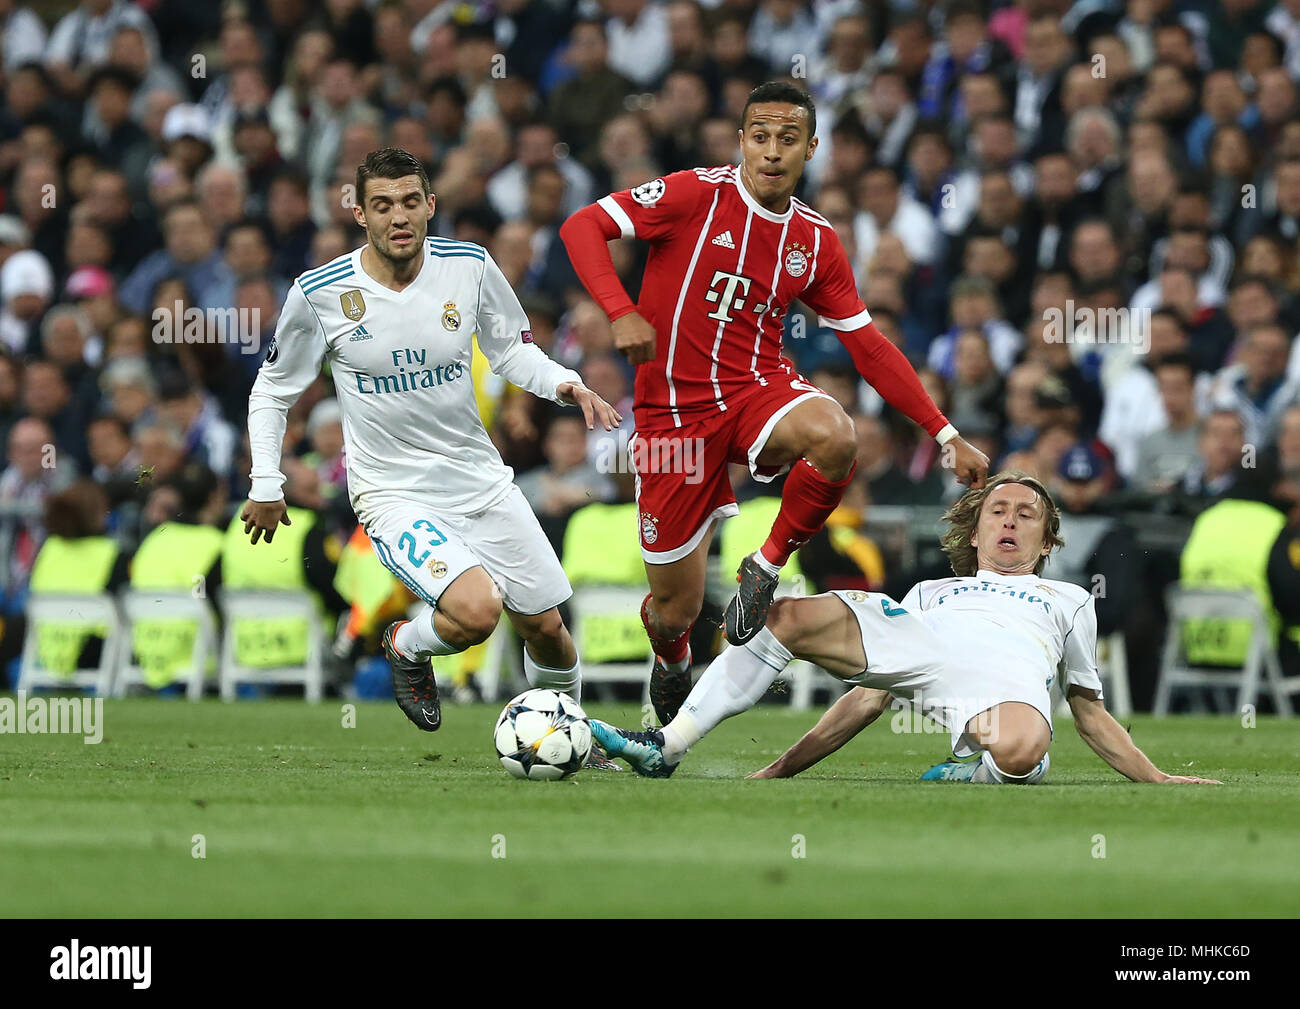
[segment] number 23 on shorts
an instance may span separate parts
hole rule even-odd
[[[398,540],[398,547],[406,551],[408,558],[415,567],[422,567],[432,553],[432,549],[446,542],[447,538],[433,523],[425,519],[417,519],[412,524],[413,530],[430,532],[434,534],[425,541],[428,547],[422,554],[417,557],[415,551],[417,544],[416,538],[409,532],[402,533]]]

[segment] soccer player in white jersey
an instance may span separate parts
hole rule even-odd
[[[609,431],[622,420],[616,410],[584,386],[579,374],[550,360],[533,342],[528,319],[502,272],[481,246],[426,236],[436,201],[421,163],[405,151],[389,148],[370,153],[357,170],[354,218],[366,231],[369,243],[299,277],[290,289],[275,334],[250,395],[251,493],[241,516],[254,543],[287,520],[279,464],[288,411],[328,359],[342,413],[350,501],[381,560],[425,605],[415,618],[388,626],[381,641],[393,670],[396,702],[420,729],[436,731],[442,717],[430,656],[456,653],[488,638],[504,610],[525,644],[524,667],[529,683],[581,696],[577,651],[556,607],[571,595],[570,584],[543,532],[481,422],[470,377],[473,334],[495,373],[535,396],[581,407],[589,430],[599,421]]]
[[[661,730],[629,732],[593,720],[593,735],[611,756],[623,756],[643,776],[668,777],[693,745],[720,722],[756,704],[776,675],[796,658],[808,660],[847,682],[871,688],[837,704],[795,750],[757,776],[789,776],[835,749],[882,711],[884,691],[906,700],[951,730],[954,758],[930,769],[924,778],[999,783],[1038,783],[1047,774],[1052,733],[1049,689],[1059,677],[1081,736],[1111,767],[1135,781],[1201,783],[1204,779],[1169,776],[1154,766],[1105,708],[1095,663],[1096,617],[1093,596],[1080,586],[1040,577],[1049,553],[1060,544],[1058,509],[1043,484],[1028,475],[1012,471],[991,478],[984,488],[967,491],[945,514],[950,527],[942,542],[957,577],[919,582],[900,603],[878,592],[844,591],[775,601],[764,629],[747,644],[726,649],[697,682],[677,717]]]

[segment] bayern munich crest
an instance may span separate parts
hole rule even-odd
[[[657,530],[656,520],[651,515],[643,513],[641,516],[641,530],[643,541],[647,544],[652,544],[656,542],[658,533]]]
[[[808,270],[808,258],[805,248],[795,244],[787,253],[784,260],[784,268],[791,277],[799,278]]]

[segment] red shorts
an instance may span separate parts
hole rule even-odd
[[[727,409],[676,427],[637,430],[629,446],[636,483],[642,552],[646,563],[662,564],[674,562],[693,552],[714,520],[739,514],[728,471],[728,463],[746,464],[757,481],[771,482],[785,467],[760,467],[756,461],[777,423],[798,404],[811,398],[831,398],[798,374],[779,372],[765,375],[766,384],[755,384],[751,392],[726,400]]]

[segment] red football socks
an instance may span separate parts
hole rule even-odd
[[[792,553],[808,541],[822,526],[838,505],[856,469],[856,463],[847,476],[836,482],[829,481],[805,459],[800,459],[792,468],[784,484],[781,507],[769,537],[760,550],[762,557],[777,568],[785,564]]]

